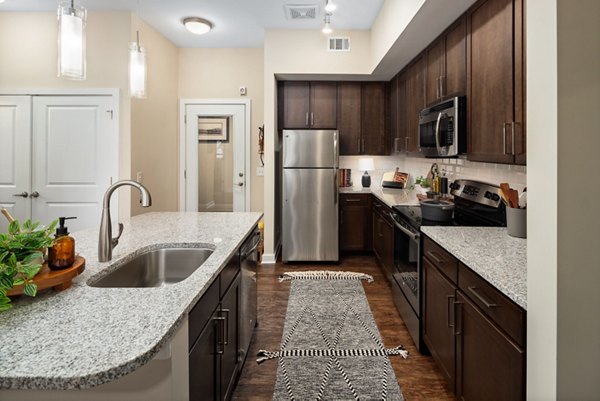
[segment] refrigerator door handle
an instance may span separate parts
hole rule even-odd
[[[339,166],[339,160],[338,141],[338,136],[337,131],[334,131],[333,134],[334,144],[333,148],[334,156],[334,168],[338,168]]]
[[[334,186],[333,191],[334,189],[334,204],[337,205],[338,203],[339,192],[338,191],[338,171],[336,168],[333,181]]]

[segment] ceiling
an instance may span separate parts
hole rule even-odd
[[[155,28],[179,47],[263,47],[265,29],[321,29],[323,22],[325,0],[148,0],[76,0],[75,3],[82,5],[90,11],[99,10],[127,10],[138,13],[141,18]],[[338,7],[330,21],[334,29],[370,29],[382,5],[385,0],[334,0]],[[0,11],[56,11],[59,0],[7,0],[0,4]],[[196,36],[186,31],[181,23],[182,18],[195,15],[209,20],[214,24],[213,30],[204,36]],[[318,12],[314,20],[287,20],[284,8],[285,4],[294,5],[318,5]]]

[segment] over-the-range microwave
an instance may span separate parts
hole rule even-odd
[[[419,115],[419,150],[425,157],[453,157],[466,152],[466,98],[463,96],[452,98],[422,110]]]

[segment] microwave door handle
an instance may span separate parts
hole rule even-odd
[[[440,129],[440,125],[443,113],[441,111],[438,115],[436,123],[435,135],[436,145],[438,155],[442,154],[441,153],[440,138],[439,139]]]

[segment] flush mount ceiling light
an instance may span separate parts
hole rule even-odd
[[[77,5],[77,7],[72,0],[68,2],[59,3],[58,10],[58,76],[69,79],[82,80],[86,79],[86,36],[85,29],[87,12],[84,7]]]
[[[326,12],[324,19],[325,24],[324,25],[322,29],[322,31],[324,34],[328,34],[332,33],[332,30],[330,20],[331,14],[327,13]]]
[[[325,11],[330,14],[334,12],[335,11],[337,7],[335,3],[334,4],[332,0],[326,0]]]
[[[197,35],[201,35],[205,34],[211,30],[213,26],[211,22],[205,19],[197,17],[188,17],[183,20],[183,24],[186,28],[190,32]]]

